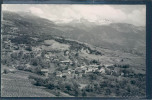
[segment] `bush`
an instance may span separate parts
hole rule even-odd
[[[14,37],[16,38],[11,38],[11,42],[13,43],[20,44],[30,44],[36,41],[34,41],[34,40],[27,35],[21,35],[23,36]]]
[[[60,96],[61,94],[59,91],[55,90],[55,94],[56,96]]]
[[[82,95],[83,97],[87,96],[86,90],[85,92],[83,89]]]
[[[43,78],[39,76],[30,75],[29,78],[30,79],[34,79],[35,81],[34,85],[39,86],[47,86],[48,84],[48,80]]]
[[[93,74],[89,74],[89,79],[92,80],[96,80],[98,76],[97,74],[91,73]]]
[[[11,54],[11,58],[16,59],[18,58],[18,54],[19,53],[15,52]]]
[[[47,88],[50,89],[55,89],[55,85],[53,83],[49,83],[48,85],[47,83]]]
[[[24,49],[28,51],[32,51],[32,46],[28,46]]]
[[[100,63],[100,62],[94,59],[95,60],[92,60],[91,59],[90,64],[95,64],[99,65]]]
[[[115,64],[114,66],[116,67],[123,68],[129,68],[131,66],[129,64],[119,65]]]
[[[34,59],[31,59],[31,65],[36,66],[38,66],[39,62],[40,61],[36,58],[32,58]]]
[[[27,67],[23,65],[20,65],[16,67],[18,68],[16,69],[21,70],[23,70]]]
[[[7,74],[11,71],[8,69],[4,69],[4,72],[2,73]]]

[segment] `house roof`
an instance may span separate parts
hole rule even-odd
[[[72,62],[69,60],[65,60],[60,62],[63,62],[61,63]]]
[[[56,74],[62,74],[62,72],[61,71],[57,71]]]
[[[50,70],[46,69],[41,69],[42,72],[48,72]]]
[[[68,73],[70,71],[66,70],[61,71],[64,73]]]

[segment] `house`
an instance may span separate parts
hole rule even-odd
[[[13,33],[17,33],[18,32],[18,28],[16,27],[12,27],[10,28]]]
[[[70,75],[71,75],[71,71],[67,70],[63,70],[62,73],[62,77],[66,77]]]
[[[105,73],[105,68],[102,67],[99,71],[99,72],[104,73]]]
[[[62,77],[65,78],[69,78],[71,74],[71,72],[67,70],[63,70],[62,73]]]
[[[25,48],[28,47],[24,45],[26,44],[21,44],[19,45],[21,48]]]
[[[116,73],[120,73],[120,68],[116,67],[115,66],[114,70]]]
[[[81,51],[83,53],[88,54],[86,53],[90,54],[90,50],[82,48]]]
[[[114,66],[107,66],[108,69],[113,70],[114,70]]]
[[[81,66],[81,68],[85,68],[87,66]]]
[[[75,69],[75,73],[78,74],[78,73],[82,73],[82,68],[79,67]]]
[[[78,74],[74,74],[74,79],[77,79],[78,78]]]
[[[82,73],[80,73],[79,72],[78,77],[82,77]]]
[[[67,65],[69,65],[73,63],[69,60],[63,60],[65,61],[60,61],[60,63]]]
[[[51,57],[47,54],[44,56],[49,59]]]
[[[62,72],[60,71],[58,71],[54,74],[56,74],[56,76],[62,77]]]
[[[90,65],[90,67],[94,68],[98,68],[98,65]]]
[[[87,68],[86,72],[92,72],[94,70],[91,68]]]
[[[64,50],[64,56],[66,56],[70,53],[67,49],[65,52]]]
[[[62,73],[64,73],[68,74],[69,71],[67,70],[63,70]]]
[[[82,73],[86,74],[87,70],[86,72],[86,69],[82,69]]]
[[[48,77],[48,74],[49,70],[47,69],[41,69],[41,72],[45,75],[43,76]]]
[[[54,62],[58,62],[60,60],[56,58],[53,58],[52,61]]]
[[[104,64],[105,67],[112,66],[114,65],[112,64]]]
[[[75,70],[71,70],[71,73],[75,73]]]
[[[28,69],[29,67],[30,69],[31,65],[27,64],[25,64]]]
[[[88,68],[86,66],[82,66],[80,67],[81,69],[79,70],[82,70],[82,73],[86,73],[86,72]]]
[[[123,76],[124,76],[124,73],[122,71],[120,75]]]
[[[19,50],[19,46],[13,46],[14,51],[15,50]]]

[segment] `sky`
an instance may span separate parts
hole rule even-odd
[[[33,14],[50,20],[55,22],[56,23],[68,23],[72,21],[80,21],[83,19],[88,20],[86,21],[93,22],[98,24],[113,23],[127,23],[132,24],[138,26],[145,26],[146,22],[146,6],[144,5],[98,5],[91,5],[73,4],[3,4],[2,7],[2,11],[7,10],[7,11],[20,12],[29,12]]]

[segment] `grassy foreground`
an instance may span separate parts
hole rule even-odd
[[[45,87],[39,87],[32,85],[29,79],[28,80],[28,76],[32,74],[33,73],[22,71],[18,71],[18,70],[14,73],[2,74],[1,78],[3,79],[1,79],[2,81],[1,87],[2,86],[1,92],[2,90],[1,95],[3,97],[30,97],[28,96],[33,97],[54,97],[56,96],[48,92],[43,89]]]

